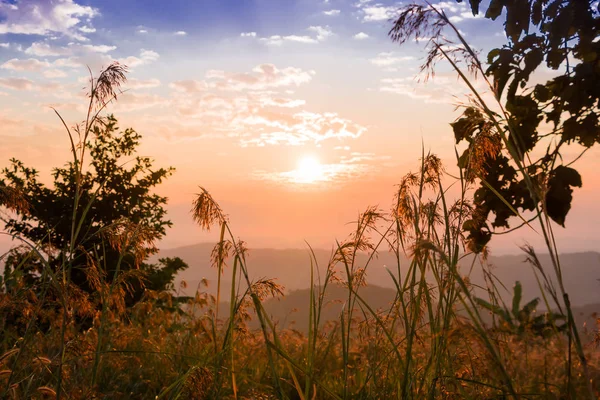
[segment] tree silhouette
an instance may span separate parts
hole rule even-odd
[[[152,158],[135,155],[142,136],[133,129],[120,130],[115,116],[100,117],[98,113],[114,95],[111,88],[102,88],[106,69],[92,84],[90,110],[97,114],[87,120],[84,129],[76,125],[83,133],[78,147],[71,136],[74,158],[63,167],[52,170],[53,185],[49,187],[40,182],[38,172],[14,158],[0,173],[0,203],[13,211],[3,216],[6,231],[34,245],[40,252],[32,252],[30,246],[17,246],[10,251],[5,262],[4,290],[21,279],[28,286],[37,285],[45,267],[49,266],[55,273],[59,271],[72,283],[91,294],[95,287],[90,281],[90,268],[94,268],[106,283],[111,284],[119,272],[136,270],[147,288],[155,290],[171,289],[176,272],[187,268],[187,264],[177,258],[162,259],[155,265],[145,263],[150,255],[157,253],[155,242],[161,239],[172,224],[166,217],[166,198],[153,193],[153,189],[173,173],[174,168],[154,168]],[[130,291],[129,304],[139,299],[144,285],[134,280],[128,284]],[[89,159],[85,169],[86,155]]]

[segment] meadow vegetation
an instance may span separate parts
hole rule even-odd
[[[201,285],[191,297],[177,296],[173,281],[177,273],[188,266],[180,259],[164,259],[158,264],[146,263],[169,224],[162,207],[167,200],[151,192],[172,170],[154,168],[150,159],[134,156],[140,137],[134,130],[121,131],[114,116],[104,114],[126,78],[126,67],[114,63],[90,81],[88,112],[83,122],[72,128],[56,112],[69,136],[73,158],[66,168],[56,169],[52,189],[37,183],[37,173],[16,160],[1,173],[0,194],[5,232],[20,244],[5,257],[0,289],[0,398],[118,398],[245,399],[530,398],[568,399],[600,397],[600,355],[593,337],[584,338],[574,319],[553,234],[556,224],[564,224],[572,200],[572,187],[581,186],[581,176],[561,154],[562,145],[578,143],[584,151],[600,141],[598,130],[600,21],[588,1],[490,1],[486,18],[506,18],[507,46],[489,52],[487,68],[442,11],[428,4],[403,7],[390,33],[393,41],[426,40],[428,53],[423,69],[432,75],[437,61],[446,60],[472,92],[459,119],[452,124],[457,143],[467,143],[457,158],[458,175],[448,173],[437,156],[423,152],[415,170],[402,176],[389,211],[368,206],[345,240],[335,243],[328,265],[320,266],[308,247],[306,266],[310,271],[307,332],[281,328],[262,307],[266,299],[282,296],[285,290],[272,279],[250,280],[247,244],[235,236],[235,224],[208,191],[201,187],[192,206],[192,217],[202,230],[218,229],[221,234],[211,257],[218,280],[215,297]],[[520,283],[498,281],[486,261],[487,245],[497,230],[509,230],[509,218],[521,229],[533,229],[545,239],[553,265],[542,266],[533,247],[523,248],[544,296],[524,304]],[[360,293],[368,282],[370,262],[382,251],[395,253],[398,263],[388,266],[396,295],[389,307],[374,309]],[[335,321],[322,322],[327,294],[332,287],[344,289],[344,307]],[[564,72],[546,83],[529,86],[529,78],[542,63]],[[475,268],[485,271],[486,286],[475,288],[468,275]],[[502,302],[502,286],[514,286],[511,304]],[[230,292],[221,291],[221,277],[226,274],[232,283]],[[475,78],[489,86],[487,95],[475,89]],[[479,0],[472,0],[469,5],[478,13]],[[357,254],[368,254],[367,262],[358,262]],[[554,312],[534,312],[541,305]],[[459,195],[450,197],[451,185]],[[539,133],[548,125],[551,133]]]

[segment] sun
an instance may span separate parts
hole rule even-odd
[[[294,174],[294,180],[298,183],[314,183],[320,181],[324,179],[324,168],[316,158],[312,156],[306,156],[299,160],[297,167]]]

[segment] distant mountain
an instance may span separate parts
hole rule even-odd
[[[303,333],[308,333],[310,294],[310,289],[294,290],[280,299],[269,299],[263,305],[266,312],[272,321],[276,322],[280,328],[293,328]],[[588,342],[594,338],[594,331],[598,329],[596,319],[600,317],[600,303],[577,306],[572,309],[576,326],[578,327],[583,341]],[[328,322],[339,322],[342,310],[347,306],[347,299],[348,293],[346,289],[332,284],[326,291],[325,303],[321,315],[321,326]],[[388,313],[396,295],[397,290],[371,285],[359,289],[359,294],[375,312]],[[485,310],[481,310],[481,315],[484,321],[488,326],[492,326],[492,317]],[[363,316],[360,310],[360,302],[356,301],[354,316],[359,320],[363,320]],[[254,317],[250,325],[255,328],[259,328],[258,323]],[[466,312],[458,312],[466,316]],[[365,310],[368,317],[372,316]]]
[[[274,278],[290,292],[308,288],[310,284],[311,263],[309,249],[280,249],[258,248],[249,250],[247,261],[250,279]],[[581,253],[565,253],[560,257],[565,287],[568,292],[573,306],[579,306],[600,303],[600,252],[583,252]],[[493,274],[506,288],[504,298],[508,302],[512,295],[512,288],[516,280],[521,281],[525,300],[540,296],[540,291],[532,267],[525,262],[525,255],[493,256],[489,258]],[[185,292],[194,292],[202,277],[208,279],[210,292],[215,292],[217,273],[210,265],[210,254],[215,244],[203,243],[189,246],[162,250],[159,257],[180,257],[189,264],[190,268],[182,273],[177,279],[187,281],[188,287]],[[392,253],[382,252],[370,261],[367,271],[367,283],[392,290],[395,285],[384,265],[397,276],[398,272],[397,261]],[[332,251],[321,249],[314,249],[319,273],[323,276]],[[484,285],[483,273],[479,264],[475,263],[470,278],[474,284]],[[231,266],[227,266],[222,278],[223,289],[227,294],[231,283]],[[551,263],[548,255],[538,255],[549,276],[555,275],[550,269]],[[461,262],[462,275],[467,275],[471,266],[472,258],[467,258]],[[400,276],[405,275],[409,265],[409,260],[403,256],[400,261]],[[358,254],[357,265],[363,267],[369,258],[366,254]]]
[[[280,327],[287,328],[292,327],[304,333],[308,332],[310,295],[310,289],[293,290],[281,299],[269,299],[264,304],[265,311],[273,321],[277,321]],[[347,307],[348,293],[347,289],[338,285],[330,285],[327,289],[321,316],[321,325],[333,321],[339,321],[342,309]],[[396,296],[396,290],[372,285],[358,288],[359,295],[375,312],[388,312]],[[360,311],[360,304],[358,300],[355,305],[355,314],[360,320],[364,319]]]

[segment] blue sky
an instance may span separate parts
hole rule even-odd
[[[371,0],[231,1],[81,0],[0,0],[0,149],[0,160],[17,157],[45,174],[68,158],[68,141],[50,107],[55,107],[73,124],[82,118],[88,65],[94,73],[115,60],[130,68],[127,90],[111,108],[124,127],[132,126],[144,136],[141,152],[154,157],[158,165],[173,165],[178,171],[161,189],[170,198],[169,214],[175,223],[164,244],[169,247],[206,240],[195,231],[188,212],[195,188],[199,183],[212,191],[237,223],[239,234],[254,245],[302,247],[304,238],[318,245],[327,245],[347,232],[346,224],[368,205],[377,204],[386,209],[391,202],[395,183],[418,162],[422,145],[441,156],[451,168],[454,164],[454,141],[448,124],[459,115],[455,108],[467,91],[447,66],[441,65],[436,78],[424,85],[418,69],[424,54],[423,44],[411,43],[399,48],[387,35],[401,2]],[[504,41],[501,24],[473,17],[465,4],[448,1],[434,3],[446,12],[472,45],[484,52]],[[597,246],[585,215],[573,212],[576,229],[564,233],[573,249]],[[585,185],[577,199],[585,207],[600,190],[598,185]],[[500,250],[510,252],[522,238],[514,237],[497,242]],[[598,167],[597,156],[581,168],[592,170]]]

